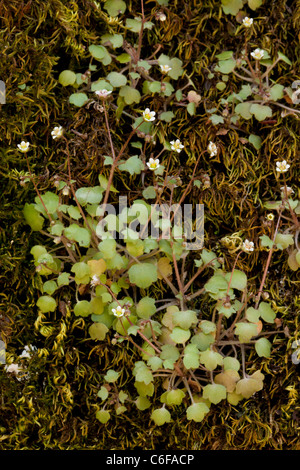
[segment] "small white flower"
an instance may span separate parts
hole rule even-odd
[[[282,196],[285,196],[287,193],[287,196],[292,196],[290,195],[294,194],[294,190],[290,187],[287,186],[286,189],[284,186],[280,188],[281,192],[282,192]]]
[[[148,109],[147,107],[143,113],[143,119],[146,121],[154,121],[155,119],[155,114],[157,114],[153,111],[150,111],[149,107]]]
[[[69,186],[65,185],[62,190],[62,194],[66,196],[68,196],[70,194],[70,190]]]
[[[125,309],[124,309],[120,306],[119,305],[116,309],[112,309],[113,314],[119,318],[123,316],[125,313]]]
[[[32,352],[36,350],[37,348],[34,346],[30,345],[26,345],[24,348],[24,349],[19,357],[22,358],[28,358],[30,359],[32,355]]]
[[[56,126],[51,132],[52,138],[55,139],[61,137],[63,134],[63,130],[62,126]]]
[[[262,49],[256,48],[252,53],[251,51],[251,56],[256,60],[260,60],[262,59],[264,55],[264,51]]]
[[[158,12],[156,16],[156,17],[158,20],[163,22],[166,21],[167,17],[166,16],[163,12]]]
[[[156,159],[150,158],[148,162],[147,163],[147,167],[148,165],[149,169],[153,171],[159,168],[160,164],[159,159]]]
[[[207,149],[210,154],[211,157],[217,155],[217,148],[216,144],[211,141],[210,140],[208,147],[208,149]]]
[[[184,146],[180,141],[178,138],[176,141],[172,141],[170,142],[171,146],[171,149],[174,150],[179,153],[182,151],[180,150],[184,148]]]
[[[173,68],[168,65],[160,65],[161,72],[163,73],[167,73],[172,70],[172,69]]]
[[[276,169],[277,171],[282,173],[283,172],[287,172],[290,167],[289,163],[288,165],[286,161],[287,160],[284,160],[280,162],[276,162]]]
[[[21,371],[18,364],[14,363],[13,363],[9,365],[4,366],[7,373],[11,373],[16,375],[17,376]]]
[[[17,146],[21,152],[25,153],[26,152],[29,150],[30,143],[28,142],[22,141],[21,143],[17,145]]]
[[[103,98],[105,98],[113,92],[111,91],[109,91],[105,89],[100,90],[96,91],[95,92],[95,93],[98,97]]]
[[[93,275],[91,280],[90,283],[91,286],[94,287],[100,284],[100,281],[99,276],[95,275]]]
[[[53,241],[56,245],[57,244],[61,243],[61,237],[57,236],[59,237],[54,237]]]
[[[246,27],[250,27],[253,23],[253,18],[245,17],[243,20],[243,25]]]
[[[253,242],[246,239],[243,243],[242,247],[243,251],[247,252],[251,252],[254,251],[254,244]]]
[[[266,218],[270,221],[273,221],[274,219],[274,214],[272,213],[268,213],[270,214],[267,214]]]

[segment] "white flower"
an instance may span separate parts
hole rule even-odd
[[[243,20],[243,25],[246,27],[250,27],[253,23],[253,18],[245,17]]]
[[[100,284],[100,281],[99,276],[95,275],[93,275],[91,280],[90,283],[91,286],[94,287]]]
[[[69,186],[65,185],[62,190],[62,194],[66,196],[68,196],[70,194],[70,190]]]
[[[13,364],[7,365],[5,367],[6,372],[16,374],[14,375],[18,375],[18,374],[20,371],[19,365],[15,363],[11,363]]]
[[[150,158],[148,162],[147,163],[147,167],[148,165],[149,169],[153,171],[159,168],[160,164],[159,159],[156,159]]]
[[[270,213],[268,214],[267,214],[266,218],[271,221],[275,220],[274,219],[274,214]]]
[[[22,141],[21,143],[17,145],[17,146],[21,152],[25,153],[26,152],[29,150],[29,146],[30,146],[29,142]]]
[[[51,132],[52,138],[55,139],[61,137],[63,134],[63,130],[62,126],[56,126]]]
[[[182,151],[180,150],[184,148],[184,146],[180,141],[178,138],[176,141],[172,141],[170,142],[171,146],[171,149],[174,150],[179,153]]]
[[[262,59],[264,55],[264,51],[262,49],[256,48],[252,53],[251,51],[251,56],[256,60],[260,60]]]
[[[276,170],[279,172],[285,172],[291,167],[289,166],[291,165],[287,164],[286,160],[281,161],[283,162],[276,162]]]
[[[30,345],[26,345],[24,348],[24,349],[19,357],[22,358],[29,358],[30,360],[33,350],[34,352],[37,348],[34,346]]]
[[[123,316],[125,313],[125,309],[124,309],[120,306],[119,305],[116,309],[112,309],[113,314],[119,318]]]
[[[147,107],[143,113],[143,119],[146,121],[154,121],[155,119],[155,114],[157,114],[153,111],[150,111],[149,107],[148,109]]]
[[[160,65],[161,71],[163,73],[167,73],[172,70],[172,69],[173,68],[168,65]]]
[[[54,237],[53,241],[56,245],[57,244],[61,243],[61,237],[57,236],[59,237]]]
[[[161,11],[159,11],[155,16],[157,20],[161,21],[163,21],[161,22],[166,21],[167,18],[165,14]]]
[[[209,152],[211,157],[217,155],[217,148],[216,144],[211,141],[210,140],[208,147],[208,152]]]
[[[113,92],[111,91],[109,91],[105,89],[100,90],[96,91],[95,92],[95,93],[98,97],[103,98],[105,98]]]
[[[251,252],[254,251],[254,244],[253,242],[246,239],[243,243],[242,247],[243,251],[247,252]]]

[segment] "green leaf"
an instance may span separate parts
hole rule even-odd
[[[105,239],[99,243],[98,248],[102,255],[105,260],[107,260],[113,258],[116,253],[116,241],[113,239]]]
[[[243,4],[242,0],[221,0],[223,12],[228,15],[228,14],[235,15],[237,14],[239,10],[243,8]]]
[[[262,121],[266,119],[267,117],[271,117],[272,115],[272,109],[268,106],[257,104],[252,104],[250,107],[250,113],[254,114],[254,115],[258,121]]]
[[[278,248],[283,250],[284,249],[289,248],[287,247],[294,244],[294,238],[292,234],[283,234],[278,232],[275,239],[275,243],[277,247]]]
[[[129,268],[128,272],[130,283],[134,284],[141,288],[145,288],[149,287],[152,283],[157,281],[157,268],[154,264],[148,263],[139,263],[135,264]]]
[[[237,289],[242,291],[246,288],[247,284],[247,277],[245,273],[239,270],[235,269],[233,273],[232,278],[231,277],[231,273],[226,273],[225,278],[228,282],[229,284],[230,278],[231,278],[230,286],[232,288]]]
[[[132,175],[136,174],[140,174],[143,169],[144,169],[144,165],[140,158],[136,155],[135,156],[129,157],[126,161],[125,163],[121,163],[118,167],[120,171],[126,171],[130,173]]]
[[[94,186],[96,187],[83,187],[78,189],[75,194],[78,201],[80,205],[85,206],[87,203],[92,204],[99,204],[101,201],[103,196],[104,188],[103,188],[99,186]]]
[[[292,65],[292,63],[288,57],[281,52],[278,52],[278,57],[283,61],[289,65]]]
[[[172,120],[175,116],[175,114],[171,111],[165,111],[167,112],[162,112],[159,116],[159,120],[167,122],[171,122]]]
[[[136,381],[134,384],[135,388],[136,388],[138,393],[141,397],[152,396],[154,392],[154,384],[151,382],[147,384],[146,384],[143,382]]]
[[[274,244],[272,240],[266,235],[263,235],[259,237],[261,241],[261,245],[264,247],[268,247],[270,249],[272,248]]]
[[[145,189],[144,189],[142,194],[145,199],[152,199],[156,198],[156,192],[154,186],[150,186]]]
[[[191,116],[195,115],[196,110],[196,106],[194,102],[189,102],[191,103],[188,103],[187,107],[187,111]]]
[[[161,408],[154,410],[151,414],[151,418],[155,423],[156,425],[160,426],[171,421],[171,416],[169,412],[166,408],[162,407]]]
[[[57,285],[60,286],[65,285],[69,285],[69,280],[70,274],[66,272],[64,272],[60,274],[57,279]]]
[[[236,325],[234,333],[239,337],[239,341],[242,343],[246,343],[250,342],[251,338],[257,336],[258,332],[256,324],[243,322],[237,322]]]
[[[101,42],[104,46],[107,43],[109,43],[114,49],[122,46],[124,40],[122,34],[105,34],[101,36]]]
[[[111,383],[117,381],[117,380],[119,377],[120,373],[112,369],[111,369],[107,371],[107,372],[104,376],[104,380],[107,382]]]
[[[232,58],[233,56],[233,51],[224,51],[221,53],[216,55],[216,58],[220,60],[227,60]]]
[[[275,317],[276,319],[276,314],[272,309],[269,303],[265,302],[261,302],[258,309],[260,317],[266,322],[269,323],[274,323]]]
[[[235,112],[247,120],[252,118],[252,113],[250,112],[251,104],[252,103],[246,102],[242,103],[238,103],[235,107]]]
[[[141,95],[139,91],[138,90],[127,85],[121,87],[119,93],[119,95],[123,97],[126,104],[129,105],[135,103],[139,103],[141,99]]]
[[[72,241],[78,242],[79,246],[85,247],[89,247],[91,239],[91,234],[89,230],[80,226],[76,224],[71,224],[69,227],[65,228],[64,233],[65,237]]]
[[[204,403],[198,402],[200,403],[195,403],[189,406],[186,410],[187,420],[192,420],[196,422],[201,422],[209,411],[209,410],[208,406]]]
[[[104,8],[107,12],[109,16],[114,17],[118,16],[119,14],[123,14],[126,10],[126,3],[122,0],[106,0],[104,4]]]
[[[111,63],[112,59],[110,55],[105,46],[101,45],[90,45],[89,47],[89,51],[92,56],[93,57],[97,60],[101,61],[103,64],[104,65],[108,65]]]
[[[47,280],[43,285],[43,292],[50,295],[50,296],[54,293],[57,288],[58,287],[56,282],[53,280]]]
[[[192,310],[188,310],[184,311],[177,311],[172,314],[173,322],[174,326],[178,326],[183,329],[187,330],[194,325],[196,325],[197,321],[198,321],[196,312]]]
[[[85,93],[79,92],[78,93],[74,93],[69,96],[69,102],[74,105],[78,107],[82,107],[83,106],[87,103],[89,99],[87,95]]]
[[[250,9],[255,10],[260,7],[263,3],[263,0],[248,0],[248,4]]]
[[[134,19],[130,18],[127,18],[126,21],[125,26],[126,24],[126,28],[133,32],[138,33],[141,31],[142,23],[142,21],[140,17],[136,17]],[[144,24],[143,28],[146,29],[150,29],[153,27],[153,23],[150,21],[146,21]]]
[[[102,399],[102,401],[106,400],[109,394],[107,388],[105,386],[101,386],[100,390],[98,391],[97,396]]]
[[[175,327],[170,335],[170,338],[177,344],[182,344],[186,342],[190,338],[191,334],[190,330],[186,330],[179,327]]]
[[[126,76],[120,73],[116,72],[112,71],[114,72],[109,73],[106,78],[110,82],[113,87],[118,87],[125,86],[127,82],[127,80]]]
[[[73,85],[76,81],[76,75],[73,71],[69,70],[65,70],[61,72],[58,78],[59,83],[64,86],[66,86]]]
[[[194,344],[189,344],[184,348],[184,352],[183,363],[186,369],[195,369],[199,368],[200,361],[199,358],[199,351],[196,345]]]
[[[74,312],[75,316],[79,316],[86,317],[91,314],[91,305],[89,301],[85,300],[81,300],[76,303],[74,307]]]
[[[223,366],[225,371],[228,370],[233,370],[238,371],[240,368],[240,363],[237,359],[233,357],[228,356],[223,359]]]
[[[246,311],[246,317],[249,322],[253,323],[257,323],[259,320],[260,315],[258,310],[252,307],[248,307]]]
[[[217,352],[210,349],[207,349],[207,350],[200,353],[200,362],[209,370],[213,370],[217,368],[217,366],[219,366],[223,365],[223,357],[218,353]]]
[[[271,99],[274,101],[276,101],[282,98],[283,98],[284,92],[284,86],[279,84],[275,84],[270,90]]]
[[[91,91],[93,91],[93,92],[105,89],[108,91],[113,91],[113,87],[112,86],[108,81],[101,79],[99,79],[91,84]]]
[[[179,389],[172,389],[174,390],[167,391],[162,394],[160,400],[161,402],[166,404],[169,406],[177,406],[181,405],[182,401],[185,396],[185,392],[183,390]]]
[[[139,317],[143,319],[148,319],[156,312],[155,299],[146,296],[139,301],[136,307],[136,312],[138,316]]]
[[[231,73],[234,69],[236,65],[236,60],[232,58],[230,59],[224,60],[220,60],[215,68],[215,71],[220,72],[223,74],[227,74]]]
[[[103,341],[105,338],[106,334],[109,330],[105,324],[98,322],[97,323],[93,323],[89,328],[89,333],[92,339],[95,340]]]
[[[131,56],[127,53],[123,53],[119,55],[115,58],[119,61],[117,62],[123,63],[127,63],[131,61]]]
[[[261,338],[257,340],[255,344],[255,349],[259,357],[264,357],[269,358],[271,355],[271,346],[272,346],[269,340],[265,338]]]
[[[23,208],[23,213],[25,220],[29,226],[30,226],[33,231],[38,231],[42,230],[44,222],[44,219],[35,208],[33,204],[25,203],[24,210]]]
[[[98,419],[102,424],[106,424],[109,420],[110,419],[110,415],[109,411],[105,410],[98,410],[96,413],[96,419]]]
[[[149,408],[151,405],[151,403],[146,397],[140,396],[136,399],[135,403],[138,409],[142,411]]]
[[[262,141],[261,137],[258,136],[253,134],[250,134],[249,138],[249,142],[254,146],[256,150],[259,150],[261,147]]]
[[[209,119],[213,125],[223,124],[224,123],[224,119],[223,117],[216,114],[212,114],[209,118]]]
[[[224,399],[226,399],[227,392],[226,391],[226,387],[220,384],[209,384],[203,387],[203,398],[208,399],[211,403],[216,404],[220,402]]]
[[[45,206],[49,214],[53,214],[57,211],[59,204],[59,196],[56,194],[48,191],[44,194],[40,196],[44,204],[43,205],[41,201],[39,196],[35,196],[36,207],[40,212],[46,216],[47,215],[44,206],[45,204]]]
[[[90,279],[90,268],[86,263],[82,262],[77,262],[79,263],[75,263],[72,267],[70,271],[75,273],[75,282],[78,284],[83,283],[81,284],[85,284],[89,283]]]
[[[48,295],[44,296],[41,296],[38,300],[36,304],[42,313],[54,312],[56,309],[57,305],[56,300],[52,297]]]
[[[153,378],[152,373],[147,366],[143,361],[137,361],[134,366],[132,373],[135,377],[137,382],[143,382],[147,385],[153,381]]]

